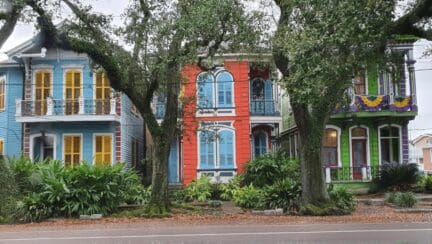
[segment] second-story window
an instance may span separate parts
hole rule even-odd
[[[78,114],[79,110],[79,97],[81,96],[82,88],[82,72],[79,70],[67,70],[65,76],[65,114],[68,115],[74,114]]]
[[[5,77],[0,77],[0,112],[5,111],[5,101],[6,85],[6,81]]]
[[[354,91],[356,95],[366,95],[367,93],[366,88],[367,90],[366,83],[366,78],[365,71],[357,71],[353,78],[354,90]]]
[[[198,108],[203,109],[211,109],[222,108],[229,109],[233,108],[234,104],[233,79],[232,75],[228,72],[224,70],[221,70],[215,73],[211,72],[207,72],[199,74],[197,78],[197,102]]]
[[[109,114],[110,112],[110,106],[111,88],[110,83],[106,74],[106,73],[102,72],[98,72],[97,74],[96,72],[95,83],[95,109],[96,114]]]
[[[47,98],[52,95],[51,94],[52,87],[51,76],[51,72],[48,70],[39,70],[35,72],[34,89],[34,110],[36,115],[45,115],[47,110]]]

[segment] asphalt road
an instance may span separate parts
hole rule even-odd
[[[40,231],[32,230],[9,232],[0,232],[0,243],[51,244],[58,243],[109,244],[118,243],[122,244],[147,243],[219,243],[306,243],[432,243],[432,223],[414,223],[410,224],[402,223],[400,224],[337,224],[303,225],[229,225],[176,226],[162,227],[140,227],[139,224],[132,228],[119,225],[115,227],[97,226],[88,229],[62,230],[51,229]]]

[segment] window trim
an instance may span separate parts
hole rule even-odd
[[[267,132],[263,130],[257,130],[252,133],[253,137],[252,138],[253,148],[252,146],[253,151],[252,154],[254,159],[256,158],[255,151],[255,136],[259,135],[260,134],[264,134],[265,136],[266,149],[266,153],[264,154],[268,154],[269,152],[269,136]]]
[[[38,133],[36,134],[31,134],[29,138],[30,138],[29,146],[30,144],[29,153],[29,157],[33,162],[34,158],[33,156],[34,154],[34,149],[33,151],[34,145],[34,139],[42,136],[42,133]],[[51,159],[56,160],[57,158],[57,138],[56,134],[51,133],[47,133],[44,135],[48,137],[48,136],[53,138],[53,158]]]
[[[64,166],[65,164],[65,137],[68,136],[79,136],[81,138],[80,153],[80,165],[83,160],[83,145],[84,143],[83,138],[83,133],[63,133],[62,136],[62,159]],[[74,166],[75,165],[71,166],[74,167]]]
[[[114,138],[114,133],[93,133],[92,139],[93,149],[92,161],[92,165],[96,165],[96,137],[99,136],[110,136],[111,138],[111,166],[114,165],[114,154],[115,145]]]
[[[341,168],[342,167],[341,154],[341,129],[339,127],[332,125],[326,125],[323,136],[325,135],[325,130],[328,129],[334,129],[336,130],[338,135],[337,136],[337,158],[338,162],[337,167]],[[325,165],[322,166],[326,167]]]
[[[112,94],[113,96],[113,90],[110,82],[107,76],[106,72],[105,72],[101,70],[97,70],[92,73],[93,85],[93,104],[96,105],[97,93],[98,86],[97,85],[97,75],[100,73],[102,73],[106,78],[108,82],[109,87],[110,89],[109,100],[109,102],[112,97],[113,99]],[[92,112],[96,113],[96,106],[94,106],[94,111]],[[109,109],[110,107],[110,101],[109,103]],[[104,114],[106,113],[101,113]],[[103,87],[105,87],[104,85]]]
[[[381,146],[381,139],[383,138],[381,135],[381,128],[388,127],[394,127],[398,128],[399,132],[399,156],[400,160],[399,160],[398,164],[402,164],[403,162],[403,154],[402,149],[403,151],[402,142],[402,127],[401,125],[393,124],[384,124],[379,126],[378,127],[378,145],[379,161],[379,165],[382,165],[382,161]],[[385,136],[384,138],[386,138]]]
[[[368,73],[367,69],[364,69],[365,83],[365,94],[356,94],[355,91],[355,86],[354,81],[355,75],[352,81],[353,85],[353,92],[355,96],[361,96],[363,95],[368,96],[369,94],[369,89],[368,91],[369,86]],[[377,82],[380,83],[379,81],[379,77],[378,76]],[[379,88],[378,89],[378,95],[379,93]],[[378,86],[379,87],[379,83]]]
[[[0,75],[0,86],[3,80],[4,84],[4,88],[3,101],[3,106],[5,107],[1,108],[0,109],[0,113],[3,112],[5,112],[7,107],[7,87],[6,85],[7,81],[7,77],[5,73],[4,75]]]
[[[371,167],[370,156],[370,136],[369,127],[368,127],[365,125],[356,125],[349,127],[349,141],[350,163],[350,167],[354,167],[353,163],[353,155],[352,140],[355,139],[366,139],[366,151],[367,149],[366,156],[366,160],[367,166]],[[366,129],[366,137],[356,137],[352,136],[352,130],[356,128],[361,128]]]
[[[215,125],[217,126],[205,127],[200,127],[197,134],[197,156],[198,154],[197,161],[197,171],[218,171],[221,169],[220,164],[219,152],[220,151],[216,150],[218,146],[218,141],[214,144],[215,166],[213,169],[209,169],[201,168],[201,162],[200,147],[201,149],[200,140],[200,134],[206,131],[215,131],[216,128],[218,133],[222,131],[229,131],[233,133],[233,171],[237,171],[236,154],[236,132],[235,128],[222,125]]]

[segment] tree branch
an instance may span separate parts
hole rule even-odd
[[[21,11],[24,7],[20,5],[13,5],[11,12],[8,14],[1,14],[0,19],[1,19],[6,21],[0,29],[0,49],[12,33],[18,20],[20,16]]]
[[[394,24],[392,30],[392,34],[396,34],[415,35],[419,37],[429,39],[427,40],[432,40],[432,35],[430,31],[424,30],[416,26],[416,24],[425,19],[432,17],[432,0],[418,0],[412,10],[397,20]]]

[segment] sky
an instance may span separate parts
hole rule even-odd
[[[432,57],[424,57],[423,53],[427,47],[432,48],[432,42],[421,40],[414,44],[414,50],[416,62],[415,67],[416,71],[417,91],[418,106],[419,110],[418,115],[415,119],[409,123],[409,136],[411,140],[418,136],[425,133],[432,133]],[[91,2],[96,11],[106,14],[111,14],[113,17],[113,23],[118,25],[121,24],[121,15],[128,2],[127,0],[86,0],[86,2]],[[8,40],[0,50],[0,60],[7,58],[2,52],[10,49],[29,39],[36,33],[34,27],[31,25],[23,23],[18,23],[13,33]],[[67,10],[62,10],[61,16],[66,17],[69,13]]]

